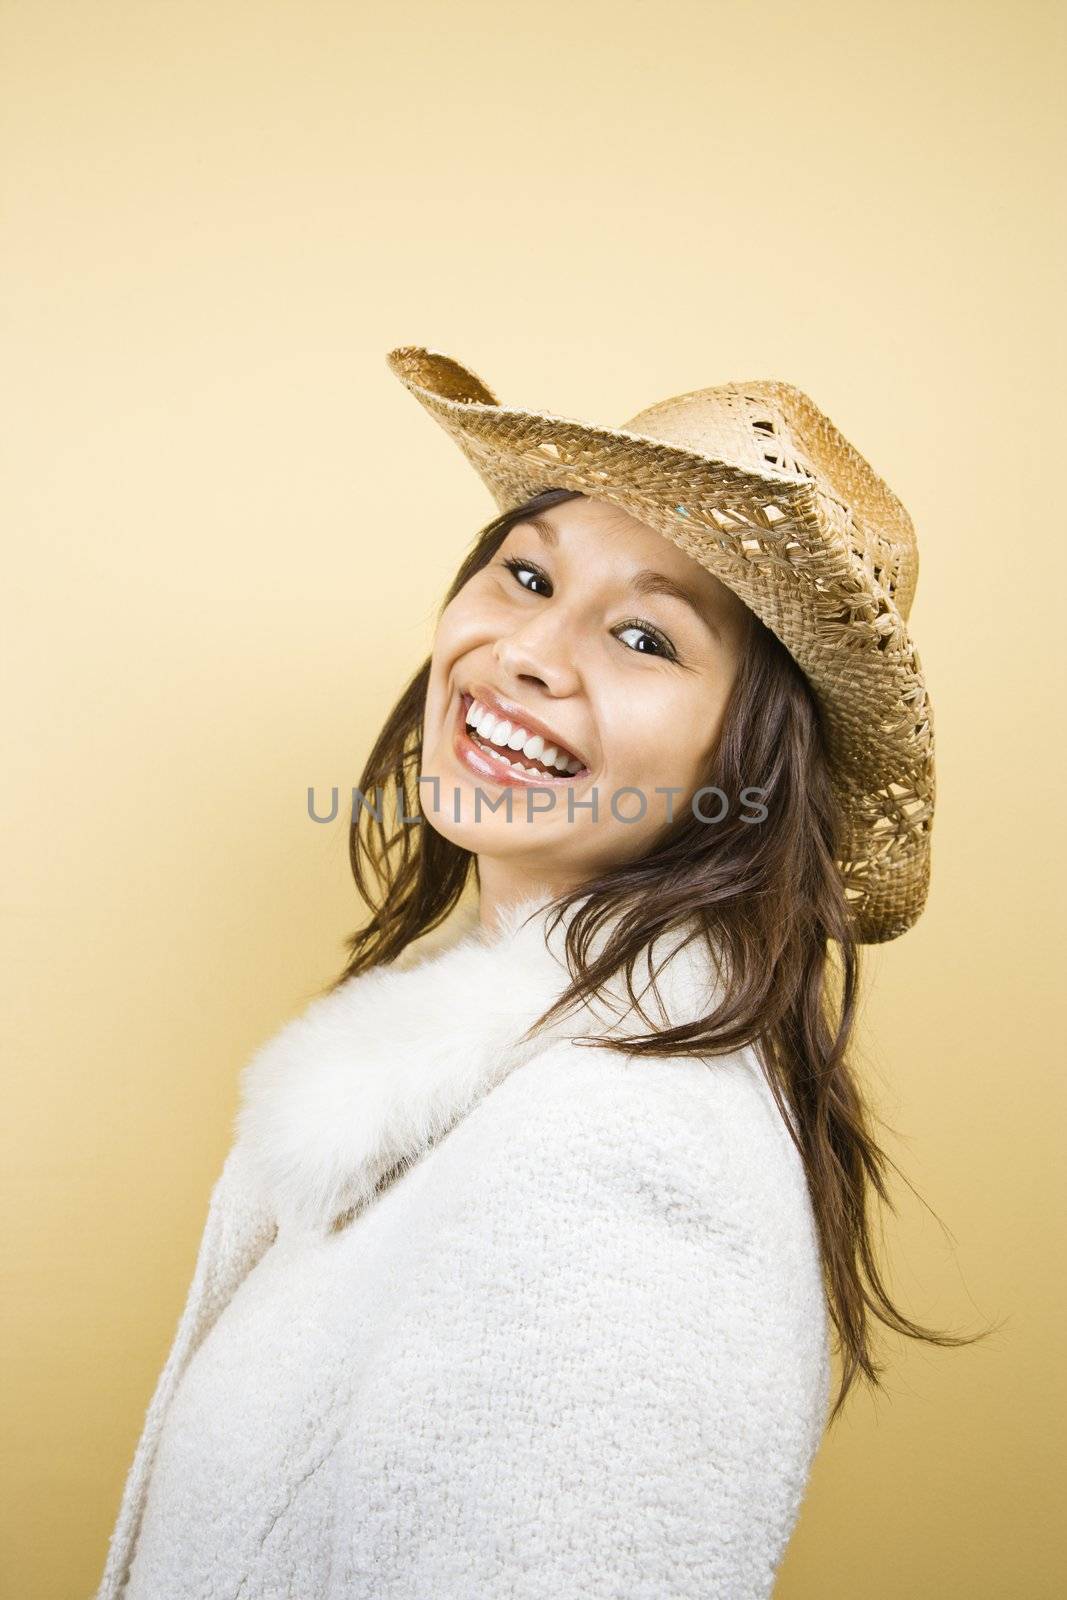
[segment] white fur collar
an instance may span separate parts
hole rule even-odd
[[[530,896],[498,918],[501,932],[490,936],[479,924],[476,909],[456,912],[444,929],[413,944],[393,965],[369,970],[316,1000],[257,1051],[243,1071],[236,1133],[279,1225],[327,1230],[338,1217],[369,1202],[383,1177],[413,1161],[510,1071],[557,1039],[616,1030],[645,1033],[648,1027],[706,1014],[714,1002],[714,972],[704,940],[656,948],[656,965],[669,953],[652,989],[638,965],[633,984],[650,1023],[632,1012],[623,986],[609,990],[613,1010],[583,1005],[525,1044],[519,1037],[569,984],[562,939],[573,909],[546,939],[545,897]]]

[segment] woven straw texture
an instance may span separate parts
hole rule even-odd
[[[730,587],[786,645],[808,678],[822,712],[834,781],[843,804],[847,828],[839,860],[856,941],[875,944],[893,939],[913,925],[927,900],[935,787],[932,714],[919,658],[906,627],[919,571],[914,524],[898,498],[807,395],[789,384],[768,380],[733,382],[665,399],[614,428],[502,405],[478,377],[446,354],[411,345],[389,352],[388,366],[457,443],[504,512],[545,488],[566,487],[616,504],[670,540]]]

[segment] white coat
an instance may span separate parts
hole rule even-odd
[[[585,1005],[530,1045],[515,1041],[565,985],[561,926],[546,944],[542,901],[526,900],[490,939],[467,912],[391,965],[362,974],[315,1001],[256,1052],[243,1072],[236,1136],[213,1193],[187,1301],[128,1475],[97,1600],[668,1600],[753,1600],[770,1595],[825,1424],[830,1382],[828,1327],[815,1225],[802,1165],[751,1048],[720,1058],[637,1059],[573,1041],[602,1036],[621,1014]],[[705,947],[677,945],[642,1004],[652,1021],[704,1015],[712,1004],[713,968]],[[631,1011],[626,1031],[649,1031]]]

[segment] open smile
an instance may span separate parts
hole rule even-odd
[[[460,697],[454,748],[459,759],[472,771],[491,782],[523,786],[568,785],[587,775],[589,770],[576,755],[558,745],[552,745],[538,733],[531,733],[521,724],[500,716],[465,691]]]

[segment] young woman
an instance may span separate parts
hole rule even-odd
[[[392,368],[465,450],[502,512],[481,533],[445,599],[430,656],[398,700],[362,772],[351,835],[352,870],[372,912],[339,979],[257,1053],[244,1072],[236,1139],[214,1192],[189,1299],[148,1413],[114,1532],[99,1599],[532,1600],[769,1596],[828,1416],[832,1325],[842,1369],[832,1421],[857,1375],[877,1383],[870,1319],[945,1344],[893,1306],[872,1253],[868,1191],[885,1198],[885,1163],[846,1055],[857,997],[857,944],[896,937],[922,912],[928,880],[933,777],[930,709],[906,623],[916,579],[914,530],[898,500],[803,394],[779,383],[727,385],[662,402],[615,431],[501,406],[475,376],[439,353],[408,347],[391,353]]]

